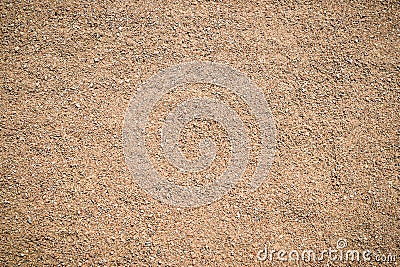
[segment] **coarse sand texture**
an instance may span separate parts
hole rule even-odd
[[[0,252],[0,266],[343,266],[400,266],[400,261],[400,108],[400,1],[132,1],[63,1],[5,0],[0,2]]]

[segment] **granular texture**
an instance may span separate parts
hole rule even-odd
[[[1,10],[0,103],[1,166],[0,187],[0,266],[285,266],[290,263],[257,259],[257,253],[267,245],[276,250],[309,249],[322,250],[347,242],[348,249],[369,250],[379,254],[400,254],[399,110],[400,60],[399,1],[201,1],[164,3],[131,1],[4,1],[0,3]],[[262,90],[275,121],[277,146],[274,161],[261,186],[254,193],[246,190],[250,174],[239,180],[236,186],[219,200],[198,208],[184,208],[167,205],[148,194],[135,182],[125,161],[122,135],[124,118],[131,99],[136,96],[138,87],[160,71],[184,63],[205,61],[226,65],[240,71]],[[187,158],[197,159],[201,154],[198,138],[215,138],[217,163],[214,174],[223,172],[231,154],[224,127],[211,121],[196,120],[186,125],[178,142]],[[162,119],[168,109],[161,104],[175,105],[179,98],[173,91],[159,102],[151,115],[154,120]],[[166,179],[181,185],[208,184],[218,178],[171,176]],[[160,151],[154,150],[153,158],[164,169]],[[365,263],[337,262],[337,266],[359,266]],[[205,95],[220,89],[204,87]],[[397,264],[372,262],[371,265],[392,266]],[[231,98],[230,92],[221,89],[221,96]],[[165,166],[165,174],[175,171]],[[156,137],[149,130],[147,138]],[[194,84],[192,90],[201,94]],[[309,266],[321,266],[312,262]]]

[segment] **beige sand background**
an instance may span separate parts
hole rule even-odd
[[[257,261],[256,254],[266,244],[275,249],[325,249],[336,246],[338,238],[346,239],[350,249],[369,249],[382,254],[400,254],[399,110],[400,58],[399,2],[382,1],[310,1],[302,2],[204,1],[159,3],[134,1],[1,1],[1,91],[0,98],[1,169],[0,266],[266,266],[272,263]],[[205,60],[227,64],[246,74],[264,91],[276,121],[278,146],[275,161],[262,186],[254,194],[248,194],[239,186],[221,200],[208,206],[192,209],[175,208],[161,203],[144,193],[132,180],[124,159],[121,135],[126,108],[138,85],[162,69],[181,63]],[[387,266],[399,266],[399,260]]]

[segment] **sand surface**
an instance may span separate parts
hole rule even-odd
[[[338,240],[347,242],[346,249],[370,250],[379,255],[398,254],[398,261],[377,265],[400,266],[399,98],[400,94],[400,4],[395,1],[309,1],[303,2],[206,1],[159,3],[132,1],[4,1],[0,3],[1,11],[0,68],[0,139],[0,266],[272,266],[294,266],[295,262],[261,261],[256,256],[262,248],[293,250],[336,248]],[[262,185],[251,194],[242,181],[220,200],[198,208],[183,208],[164,204],[143,191],[133,179],[125,160],[122,133],[124,119],[128,105],[137,92],[137,86],[165,68],[191,61],[209,61],[228,65],[243,73],[262,89],[275,121],[277,145],[275,159]],[[212,179],[223,171],[229,152],[223,128],[209,122],[190,126],[217,134],[222,141],[215,167],[208,172]],[[186,157],[198,158],[200,151],[193,149],[200,134],[186,138]],[[197,178],[191,180],[183,175],[172,181],[183,184],[208,182]],[[337,260],[329,263],[334,266],[365,265]],[[152,157],[158,157],[157,143],[150,143]],[[161,109],[154,109],[153,118],[162,118]],[[168,96],[175,102],[183,96],[178,93]],[[318,262],[308,266],[322,266]]]

